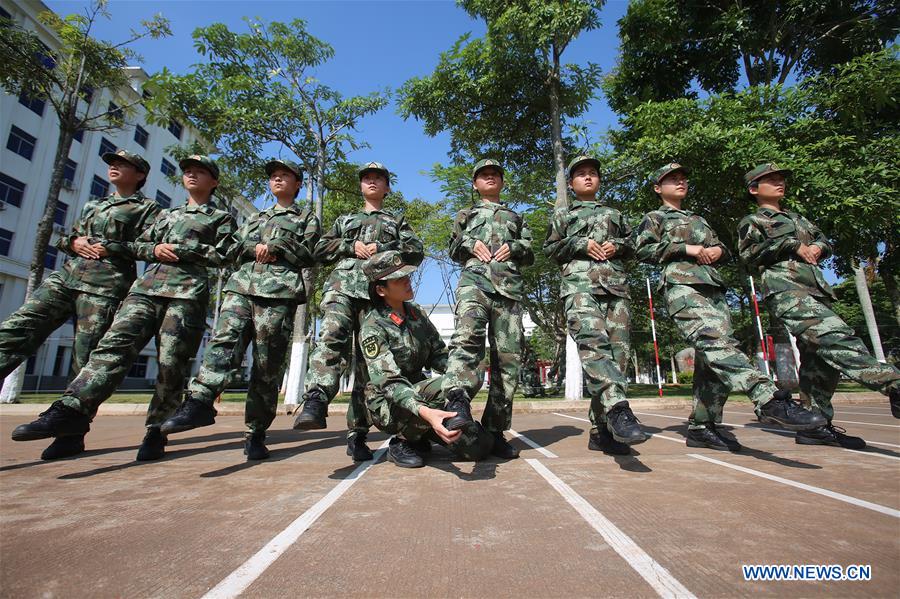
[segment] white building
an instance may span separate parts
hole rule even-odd
[[[57,143],[58,121],[49,103],[0,92],[0,133],[3,143],[0,153],[0,320],[4,319],[23,303],[37,224],[44,210]],[[175,207],[187,201],[182,188],[169,180],[168,175],[177,172],[177,161],[166,152],[166,148],[175,145],[189,145],[196,141],[208,146],[193,127],[173,121],[164,127],[147,123],[143,107],[138,103],[133,114],[127,115],[125,128],[109,132],[85,132],[72,143],[66,170],[64,187],[60,194],[53,237],[47,250],[45,265],[49,270],[60,268],[67,256],[58,254],[54,244],[58,235],[72,227],[89,197],[106,195],[111,189],[106,179],[107,166],[100,158],[104,152],[124,149],[143,155],[152,167],[142,191],[165,207]],[[68,323],[51,335],[28,364],[25,389],[60,389],[64,387],[70,363],[73,327]],[[59,44],[53,33],[37,20],[37,14],[49,9],[38,0],[0,0],[0,15],[38,32],[44,44],[52,51]],[[131,103],[141,99],[147,75],[140,67],[129,67],[129,86],[115,97],[107,90],[96,90],[90,99],[95,114],[109,110],[111,103]],[[156,377],[155,345],[151,342],[142,352],[122,387],[147,387]],[[241,198],[227,207],[239,222],[257,210],[250,201]],[[142,273],[144,265],[139,262],[138,271]],[[194,370],[200,365],[195,359]]]

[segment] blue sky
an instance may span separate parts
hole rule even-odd
[[[348,96],[384,89],[397,90],[408,78],[430,74],[438,62],[440,53],[448,48],[462,35],[471,31],[476,37],[484,32],[483,23],[473,20],[451,0],[375,1],[287,1],[187,0],[175,1],[112,0],[109,5],[111,20],[101,20],[95,27],[95,37],[115,42],[121,40],[142,21],[159,12],[170,20],[173,35],[166,39],[141,41],[132,47],[145,58],[142,65],[150,74],[166,67],[175,72],[185,72],[199,60],[191,36],[193,29],[219,21],[238,31],[245,31],[244,15],[269,21],[307,20],[309,33],[333,45],[336,56],[316,71],[317,78]],[[431,138],[425,135],[419,122],[402,120],[394,104],[361,122],[356,136],[372,146],[351,156],[359,162],[375,160],[385,163],[397,176],[396,186],[407,198],[420,197],[431,202],[440,198],[439,188],[423,172],[437,162],[446,162],[450,136],[444,134]],[[616,22],[627,10],[626,0],[608,0],[601,14],[602,28],[586,33],[573,42],[563,60],[576,63],[596,62],[606,73],[614,66],[617,47]],[[603,97],[595,99],[583,120],[590,121],[594,139],[616,122]],[[426,272],[416,296],[420,303],[437,302],[443,288],[437,273]],[[48,7],[60,14],[79,12],[89,3],[82,0],[44,0]]]

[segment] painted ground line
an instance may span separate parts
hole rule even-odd
[[[524,460],[553,487],[606,542],[614,550],[655,590],[660,597],[669,598],[696,598],[693,594],[676,579],[670,572],[641,549],[633,540],[554,474],[537,459],[528,458]]]
[[[862,450],[858,450],[843,448],[845,452],[846,451],[859,454],[864,454],[870,456],[876,456],[889,459],[896,460],[900,461],[900,457],[888,455],[882,453],[866,451]]]
[[[876,426],[894,428],[900,428],[900,425],[888,424],[876,423],[862,422],[856,421],[840,420],[834,419],[833,422],[838,423],[845,423],[862,425],[871,426]]]
[[[541,446],[529,438],[509,428],[509,433],[522,441],[527,445],[536,450],[547,458],[558,458],[558,455]]]
[[[658,438],[676,442],[681,443],[685,443],[684,439],[679,439],[655,433],[646,433],[654,438]],[[552,414],[562,417],[571,419],[590,423],[589,419],[577,417],[560,413],[555,412]]]
[[[693,458],[705,461],[768,480],[797,488],[881,513],[900,519],[900,510],[898,510],[839,493],[766,473],[712,458],[701,454],[686,454]]]
[[[316,503],[296,519],[255,554],[204,595],[202,599],[221,599],[237,597],[257,579],[273,563],[330,507],[373,465],[379,461],[386,451],[389,441],[387,439],[375,453],[372,460],[360,464],[352,472]]]

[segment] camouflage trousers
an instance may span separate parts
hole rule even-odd
[[[756,405],[757,412],[762,405],[770,400],[777,389],[773,382],[751,364],[748,358],[739,348],[739,343],[734,337],[729,308],[726,302],[724,292],[716,287],[669,284],[665,293],[669,313],[679,330],[695,350],[695,365],[693,389],[693,410],[689,420],[689,428],[701,428],[708,424],[721,422],[724,403],[732,391],[746,392]]]
[[[768,312],[781,321],[796,338],[800,355],[799,382],[801,395],[809,398],[814,409],[818,410],[830,421],[834,414],[831,400],[842,373],[870,389],[887,394],[893,388],[900,386],[900,371],[891,365],[878,362],[869,352],[865,345],[842,319],[831,310],[829,301],[825,298],[815,297],[803,292],[786,291],[770,295],[765,301]]]
[[[110,328],[78,375],[69,385],[62,398],[63,403],[86,414],[94,415],[99,407],[118,387],[127,374],[140,352],[155,335],[158,369],[155,389],[148,408],[146,426],[158,426],[175,412],[179,405],[190,366],[202,339],[206,326],[207,301],[169,298],[130,293],[123,301]]]
[[[487,341],[490,346],[490,377],[487,403],[481,421],[485,429],[490,432],[501,432],[511,428],[513,398],[517,387],[519,371],[521,366],[521,350],[523,341],[522,308],[518,302],[498,294],[489,294],[477,287],[467,285],[457,289],[457,297],[455,330],[450,343],[448,363],[443,385],[444,392],[457,388],[463,389],[473,398],[483,383],[480,367],[485,355]]]
[[[310,356],[305,381],[306,395],[315,388],[321,390],[331,403],[339,389],[340,378],[345,366],[354,368],[354,383],[347,414],[348,436],[367,431],[369,427],[366,415],[364,391],[369,376],[359,346],[358,336],[362,317],[370,307],[368,301],[333,292],[326,294],[321,303],[322,320],[319,338]]]
[[[630,349],[630,309],[629,300],[611,295],[597,295],[589,293],[573,293],[565,297],[565,311],[569,332],[577,344],[584,374],[587,380],[587,390],[591,400],[589,417],[593,427],[603,426],[606,421],[606,413],[616,404],[626,400],[627,381],[625,375]]]
[[[75,321],[70,372],[70,378],[74,377],[87,362],[90,353],[97,345],[111,324],[121,299],[88,293],[66,287],[58,273],[52,273],[33,293],[29,299],[0,325],[0,380],[4,379],[24,361],[36,353],[40,346],[52,332],[74,316]]]
[[[291,342],[296,304],[293,300],[254,297],[232,292],[225,292],[215,332],[205,351],[201,367],[197,375],[190,383],[188,389],[193,398],[211,405],[226,387],[233,371],[240,368],[247,347],[252,342],[252,369],[245,406],[245,423],[251,432],[267,431],[276,415],[278,395],[285,369],[288,350]]]

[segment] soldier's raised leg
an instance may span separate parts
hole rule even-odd
[[[448,419],[443,425],[450,430],[461,428],[472,421],[470,403],[479,390],[484,378],[480,374],[480,366],[485,356],[486,330],[490,321],[491,301],[484,292],[474,286],[466,286],[458,289],[456,312],[456,327],[451,340],[446,372],[443,378],[442,389],[448,402],[447,411],[457,412],[457,416]]]

